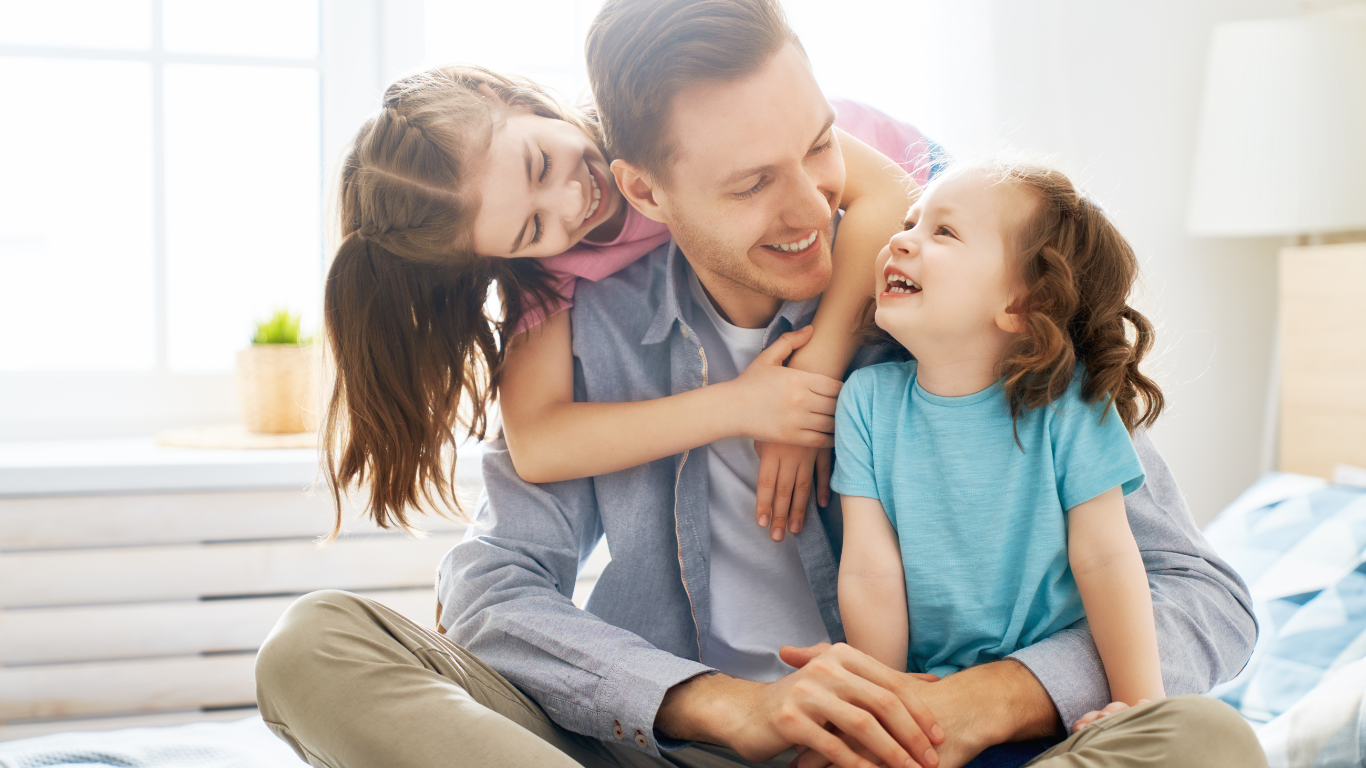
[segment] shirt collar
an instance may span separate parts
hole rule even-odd
[[[684,269],[686,260],[679,251],[675,240],[670,240],[665,266],[665,288],[663,300],[657,308],[653,319],[641,341],[642,344],[656,344],[666,340],[676,323],[687,323],[681,307],[684,300],[691,301]],[[801,302],[785,301],[769,325],[764,340],[765,347],[778,334],[805,324],[814,314],[819,301],[818,296]],[[786,322],[786,328],[778,329],[782,322]]]

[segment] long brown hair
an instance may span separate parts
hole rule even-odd
[[[992,183],[1014,184],[1038,201],[1033,215],[1007,243],[1015,245],[1013,257],[1025,291],[1018,308],[1025,328],[1006,349],[1000,372],[1012,416],[1016,421],[1025,410],[1045,406],[1062,397],[1072,382],[1078,361],[1083,367],[1082,398],[1092,404],[1108,397],[1128,430],[1151,427],[1165,406],[1160,387],[1138,368],[1154,345],[1154,330],[1148,319],[1127,303],[1139,266],[1133,250],[1102,209],[1059,171],[1037,163],[988,158],[952,164],[946,174],[969,168],[981,169]],[[867,301],[860,330],[867,339],[896,345],[895,338],[874,324],[875,298]]]
[[[468,66],[446,66],[399,80],[386,89],[381,110],[361,126],[341,167],[337,213],[340,241],[324,287],[324,329],[336,374],[323,425],[325,475],[336,506],[333,538],[342,525],[342,495],[360,486],[368,497],[364,512],[381,527],[410,529],[409,509],[464,516],[454,485],[456,447],[466,434],[482,440],[508,338],[529,305],[545,305],[556,297],[549,274],[535,259],[482,258],[473,252],[470,230],[480,204],[468,181],[481,165],[495,122],[507,107],[524,107],[544,117],[569,121],[600,142],[596,124],[590,113],[563,107],[532,81]],[[485,310],[490,288],[496,285],[503,301],[501,318]]]

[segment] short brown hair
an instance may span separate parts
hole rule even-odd
[[[756,73],[789,42],[801,47],[777,0],[606,0],[589,29],[586,44],[587,67],[609,155],[640,167],[660,181],[666,181],[674,147],[669,132],[671,106],[675,96],[685,88],[699,83],[732,81]]]

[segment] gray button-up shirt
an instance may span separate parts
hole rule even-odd
[[[599,739],[628,741],[654,755],[660,749],[651,726],[667,689],[703,672],[710,603],[708,576],[709,521],[706,447],[599,477],[541,485],[525,483],[516,474],[502,437],[487,443],[483,461],[484,489],[476,510],[476,525],[440,564],[438,590],[448,635],[523,690],[561,727]],[[1126,508],[1152,587],[1165,689],[1170,695],[1203,692],[1241,670],[1257,635],[1246,585],[1210,548],[1198,531],[1167,466],[1145,433],[1134,440],[1148,480],[1143,488],[1126,498]],[[671,242],[600,282],[580,281],[571,313],[577,401],[620,402],[657,398],[707,386],[707,359],[694,333],[681,254]],[[1104,669],[1084,620],[1014,655],[1040,679],[1066,724],[1110,701]],[[825,509],[809,504],[806,526],[797,537],[803,565],[830,638],[843,641],[836,589],[843,524],[837,498]],[[612,556],[583,611],[570,601],[579,566],[605,534]],[[785,302],[766,330],[765,346],[783,333],[810,323],[818,302]],[[855,366],[877,361],[877,349],[864,348]]]

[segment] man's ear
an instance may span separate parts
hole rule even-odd
[[[666,225],[670,224],[663,198],[663,192],[646,171],[622,159],[612,160],[611,167],[618,188],[626,200],[642,214],[652,220]]]

